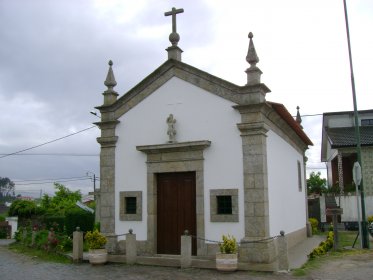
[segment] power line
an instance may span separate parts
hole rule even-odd
[[[57,182],[55,180],[53,181],[40,182],[26,183],[15,183],[16,186],[32,185],[47,184],[53,183]],[[79,181],[90,180],[90,178],[86,178],[82,179],[78,179],[62,180],[57,180],[58,183],[59,182],[68,182]]]
[[[72,136],[83,132],[93,128],[97,126],[94,126],[96,125],[89,127],[81,130],[74,133],[69,134],[65,136],[52,140],[38,145],[28,148],[15,152],[8,154],[6,154],[2,156],[0,156],[0,159],[3,158],[14,155],[30,150],[46,145],[63,139],[67,138]]]
[[[66,153],[24,153],[20,154],[13,154],[16,156],[65,156],[82,157],[95,157],[100,155],[98,154],[84,154]],[[1,155],[9,155],[7,154],[0,154]]]
[[[55,153],[35,154],[19,154],[29,150],[30,150],[49,144],[53,143],[58,141],[72,136],[83,132],[93,128],[96,127],[95,125],[81,130],[74,133],[69,134],[59,138],[28,148],[22,150],[7,154],[0,154],[0,159],[3,158],[14,155],[25,156],[76,156],[99,156],[96,154],[81,154],[65,153],[67,154],[61,153]],[[320,114],[315,114],[301,115],[301,117],[308,117],[319,116],[324,115],[319,113]]]
[[[78,177],[59,178],[54,178],[42,179],[38,179],[22,180],[16,180],[12,182],[17,183],[28,182],[35,181],[33,182],[40,181],[51,181],[55,180],[54,181],[62,180],[79,179],[83,179],[83,178],[87,179],[91,179],[91,176],[80,176]]]

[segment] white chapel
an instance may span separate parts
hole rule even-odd
[[[101,147],[100,158],[100,177],[99,212],[101,231],[106,234],[118,236],[107,246],[113,252],[119,252],[125,235],[131,228],[137,237],[137,246],[139,254],[155,255],[159,254],[180,255],[180,237],[186,229],[193,237],[192,254],[198,256],[209,256],[215,254],[219,247],[212,240],[221,240],[222,235],[230,234],[246,245],[240,247],[239,256],[240,262],[257,263],[270,266],[276,262],[276,241],[274,237],[284,230],[290,248],[307,237],[307,214],[306,203],[305,152],[312,143],[301,127],[300,121],[295,120],[282,104],[267,101],[266,96],[271,90],[260,80],[262,72],[257,65],[259,61],[253,42],[253,34],[249,33],[247,60],[247,83],[241,87],[182,62],[182,51],[178,45],[180,37],[176,30],[176,14],[184,10],[174,8],[166,14],[173,17],[173,31],[170,35],[171,46],[167,48],[168,59],[133,88],[120,96],[114,89],[116,83],[111,60],[105,83],[104,102],[98,108],[101,113],[101,120],[97,123],[102,133],[97,140]],[[267,240],[267,242],[249,243],[257,240]]]

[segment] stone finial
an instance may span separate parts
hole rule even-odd
[[[299,124],[302,129],[303,129],[303,126],[301,125],[302,121],[299,110],[301,108],[298,106],[295,108],[297,109],[296,122]]]
[[[257,55],[252,38],[253,38],[253,34],[251,31],[248,36],[249,40],[250,38],[248,52],[246,57],[246,61],[250,64],[250,67],[245,71],[247,74],[247,85],[253,85],[260,84],[260,79],[262,72],[256,65],[259,61],[259,57]]]
[[[117,81],[116,83],[114,75],[112,68],[113,63],[110,59],[108,63],[109,67],[108,73],[106,79],[104,83],[108,88],[107,92],[108,91],[114,91],[113,88],[117,85]]]
[[[116,101],[118,94],[114,89],[115,86],[117,85],[112,68],[113,63],[112,60],[108,60],[110,61],[108,62],[109,68],[107,76],[105,82],[104,80],[104,85],[108,87],[108,89],[103,93],[104,95],[104,105],[110,105]]]
[[[169,38],[169,39],[171,43],[173,45],[166,49],[168,52],[168,58],[170,59],[174,59],[180,61],[181,61],[181,56],[182,50],[178,47],[178,43],[180,39],[180,35],[177,33],[176,16],[177,14],[185,12],[184,11],[184,9],[176,9],[174,6],[171,11],[167,12],[165,12],[164,16],[172,16],[172,33],[170,33]]]
[[[246,61],[251,65],[255,65],[254,66],[259,62],[259,57],[257,55],[253,42],[252,37],[253,39],[253,34],[251,31],[248,36],[249,40],[250,38],[248,52],[246,57]]]

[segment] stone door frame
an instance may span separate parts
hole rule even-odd
[[[197,237],[205,237],[204,199],[204,170],[203,172],[204,160],[203,153],[204,149],[210,146],[212,142],[205,140],[200,141],[186,142],[141,146],[137,146],[136,149],[147,154],[147,230],[147,249],[149,253],[156,254],[157,250],[156,246],[157,240],[157,173],[186,172],[195,172],[196,180],[196,215]],[[208,252],[204,240],[197,239],[197,255],[204,255]]]

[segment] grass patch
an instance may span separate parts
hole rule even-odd
[[[42,261],[60,263],[71,263],[71,260],[66,256],[57,253],[51,252],[49,253],[44,250],[41,250],[22,245],[23,244],[17,243],[13,243],[8,246],[8,248],[14,252],[19,253],[33,257],[42,260]]]
[[[355,249],[353,250],[348,250],[342,249],[344,250],[335,251],[331,251],[324,255],[313,258],[315,259],[310,259],[300,268],[292,270],[292,275],[298,277],[302,276],[306,276],[312,270],[320,268],[321,266],[329,261],[333,260],[340,259],[346,256],[357,255],[365,254],[371,252],[368,250]]]
[[[345,247],[350,247],[352,246],[358,232],[350,231],[339,231],[339,251],[329,251],[324,255],[313,258],[315,259],[310,259],[300,268],[292,270],[292,275],[298,277],[305,276],[311,271],[319,268],[324,264],[329,261],[333,260],[340,259],[346,256],[365,254],[371,251],[364,249],[345,249]],[[319,234],[324,235],[326,240],[327,231]],[[358,240],[356,246],[358,246]]]
[[[339,234],[339,247],[342,248],[350,246],[352,246],[356,237],[358,233],[359,232],[351,231],[340,231]],[[355,244],[355,246],[358,246],[359,248],[359,237]]]

